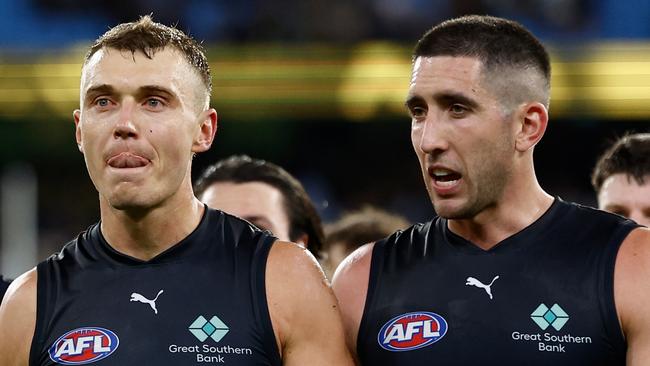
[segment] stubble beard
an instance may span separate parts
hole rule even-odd
[[[511,171],[510,167],[503,163],[493,163],[499,159],[494,159],[492,164],[481,164],[480,168],[474,170],[478,172],[472,180],[473,185],[466,194],[466,199],[458,207],[448,208],[441,204],[436,204],[435,195],[431,189],[429,193],[435,210],[437,215],[444,218],[454,220],[466,220],[475,218],[478,215],[491,207],[495,207],[501,200],[505,193],[505,187],[511,176]]]

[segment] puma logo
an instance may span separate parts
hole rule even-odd
[[[465,285],[478,287],[479,288],[483,288],[486,292],[491,300],[492,298],[493,300],[493,296],[491,292],[491,287],[494,282],[500,277],[498,275],[493,278],[489,285],[486,285],[477,279],[473,277],[468,277],[466,281],[467,281]]]
[[[131,294],[130,302],[134,302],[134,301],[143,303],[151,305],[150,306],[156,315],[158,312],[156,306],[156,301],[160,295],[165,291],[162,290],[161,289],[153,300],[150,300],[146,298],[142,295],[138,293],[135,293],[135,292]]]

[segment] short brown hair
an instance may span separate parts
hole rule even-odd
[[[340,243],[344,245],[347,252],[351,252],[362,245],[382,239],[401,229],[405,229],[410,225],[407,220],[402,217],[385,211],[372,206],[364,206],[362,209],[344,214],[340,219],[333,223],[326,226],[326,242],[328,247],[335,243]]]
[[[592,174],[592,184],[597,194],[600,190],[605,180],[611,176],[617,174],[624,174],[629,178],[634,178],[639,185],[643,185],[650,175],[650,133],[627,134],[620,138],[607,149],[599,159]]]
[[[220,182],[229,182],[238,184],[252,182],[259,182],[267,184],[279,190],[283,196],[284,210],[289,220],[289,240],[296,241],[305,233],[308,237],[306,247],[316,258],[320,258],[324,239],[322,223],[315,206],[301,183],[283,168],[270,162],[259,159],[254,159],[246,155],[233,155],[208,166],[201,174],[194,184],[194,191],[197,196],[201,196],[211,185]]]
[[[168,46],[172,46],[181,52],[189,63],[199,74],[210,95],[212,87],[211,74],[205,52],[200,43],[176,28],[167,26],[153,21],[150,15],[140,17],[138,21],[120,24],[110,29],[95,41],[85,56],[84,65],[99,50],[103,48],[111,48],[119,50],[128,50],[133,54],[138,51],[142,52],[145,56],[151,59],[156,52]]]

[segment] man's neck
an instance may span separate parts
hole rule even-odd
[[[509,192],[504,195],[508,196],[495,205],[484,210],[477,215],[469,219],[452,219],[448,220],[448,226],[451,231],[471,242],[483,250],[489,250],[500,242],[529,226],[543,215],[553,203],[553,198],[536,185],[535,189],[529,190],[520,195],[514,195]]]
[[[168,204],[146,210],[118,210],[110,206],[105,202],[100,202],[102,220],[101,227],[102,233],[111,247],[121,253],[143,260],[149,260],[173,246],[189,235],[198,225],[201,220],[204,210],[204,205],[195,198],[188,200],[184,200],[179,204]]]

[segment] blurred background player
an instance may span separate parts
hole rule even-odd
[[[597,194],[598,208],[628,217],[642,225],[650,227],[650,133],[627,134],[614,142],[600,157],[594,169],[592,176],[592,184]]]
[[[364,244],[370,243],[386,237],[398,230],[404,229],[410,226],[409,222],[401,216],[393,214],[373,206],[366,206],[361,209],[344,213],[339,219],[325,226],[326,239],[323,254],[322,266],[327,276],[331,279],[336,269],[342,260],[359,247]]]
[[[206,168],[194,184],[194,191],[198,198],[209,206],[229,213],[249,221],[261,229],[268,230],[281,240],[294,242],[304,246],[317,258],[319,258],[324,239],[322,223],[317,211],[301,183],[284,169],[277,165],[260,159],[254,159],[245,155],[235,155],[221,160]]]

